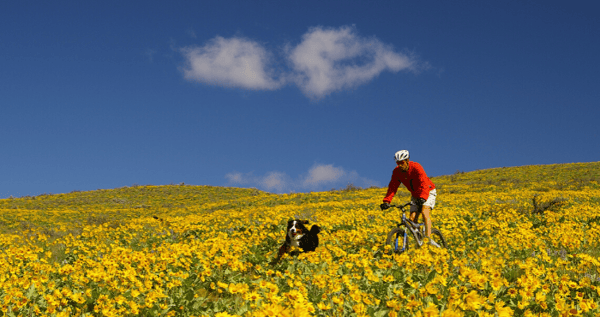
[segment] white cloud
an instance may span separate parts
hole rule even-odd
[[[190,28],[188,29],[186,30],[188,31],[186,31],[190,37],[195,38],[193,39],[197,38],[196,34],[194,30],[195,29]]]
[[[202,47],[190,47],[182,48],[181,51],[186,58],[187,64],[183,69],[184,77],[189,80],[199,81],[207,84],[250,89],[270,90],[279,88],[282,83],[274,79],[270,75],[267,67],[271,56],[264,48],[257,43],[243,38],[233,38],[227,39],[218,36]]]
[[[289,182],[288,177],[285,173],[275,172],[269,172],[267,175],[259,180],[259,186],[269,191],[284,191],[288,188]]]
[[[150,49],[146,49],[146,51],[144,53],[149,62],[153,62],[154,58],[155,53],[156,55],[156,50]]]
[[[316,27],[304,35],[301,43],[289,51],[289,56],[295,75],[295,82],[306,95],[316,98],[320,98],[332,92],[357,86],[371,80],[382,72],[387,70],[395,72],[405,69],[414,69],[417,61],[406,55],[394,52],[391,46],[385,44],[374,38],[364,38],[357,36],[352,27],[342,27],[338,29]]]
[[[246,184],[247,182],[247,178],[244,174],[236,172],[237,173],[229,173],[225,176],[229,181],[230,182],[236,184]]]
[[[319,99],[333,92],[352,88],[370,81],[384,71],[397,72],[403,70],[415,71],[423,65],[427,67],[427,63],[419,63],[414,56],[396,52],[392,47],[373,37],[367,38],[357,35],[354,28],[346,26],[338,28],[314,27],[302,36],[301,42],[294,47],[288,46],[281,57],[290,67],[287,71],[273,72],[274,56],[256,41],[239,37],[225,38],[217,36],[202,47],[188,47],[180,49],[186,60],[186,66],[182,69],[186,79],[214,85],[261,90],[275,90],[288,83],[295,84],[310,98]]]
[[[248,173],[243,173],[235,172],[226,174],[225,176],[229,183],[236,185],[245,185],[257,187],[263,189],[267,191],[278,192],[284,192],[290,189],[290,186],[292,183],[289,177],[284,173],[273,171],[268,173],[264,176],[255,176],[252,172]]]
[[[240,173],[238,172],[230,173],[225,176],[232,185],[244,185],[256,187],[267,191],[279,193],[289,192],[312,191],[327,190],[333,188],[339,188],[344,187],[351,183],[356,186],[363,187],[378,186],[377,182],[359,176],[357,172],[353,171],[349,172],[340,167],[336,167],[332,165],[316,164],[309,169],[307,175],[298,177],[294,180],[285,173],[276,171],[269,172],[262,176],[254,176],[253,173]]]
[[[336,182],[347,173],[341,168],[330,165],[315,165],[308,171],[308,176],[304,179],[303,184],[304,187],[318,186],[319,185]]]

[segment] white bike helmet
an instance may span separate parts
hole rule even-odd
[[[400,161],[411,158],[410,157],[409,152],[406,150],[403,150],[396,152],[394,158],[395,156],[395,161]]]

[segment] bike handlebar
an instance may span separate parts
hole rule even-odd
[[[401,209],[403,212],[403,208],[411,204],[411,202],[409,202],[405,204],[400,206],[401,205],[391,205],[388,207],[392,208],[393,207]]]
[[[409,206],[413,202],[409,202],[403,205],[389,205],[390,208],[395,207],[395,208],[399,208],[402,212],[403,214],[405,213],[404,208],[405,207]],[[421,209],[420,208],[416,211],[416,215],[414,219],[416,220],[420,217],[421,213]],[[406,220],[407,220],[416,226],[417,225],[414,221],[407,218]]]

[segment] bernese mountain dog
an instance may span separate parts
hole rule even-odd
[[[308,220],[299,220],[297,219],[288,221],[285,241],[279,249],[278,255],[274,263],[278,262],[285,252],[286,253],[290,251],[292,247],[296,247],[300,248],[305,252],[310,252],[315,251],[319,244],[318,234],[321,230],[318,225],[313,225],[309,231],[305,225],[310,223]],[[295,251],[292,255],[298,255]]]

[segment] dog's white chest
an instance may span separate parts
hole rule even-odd
[[[303,234],[299,234],[295,235],[292,239],[291,237],[291,245],[295,247],[299,247],[299,241],[303,236]]]

